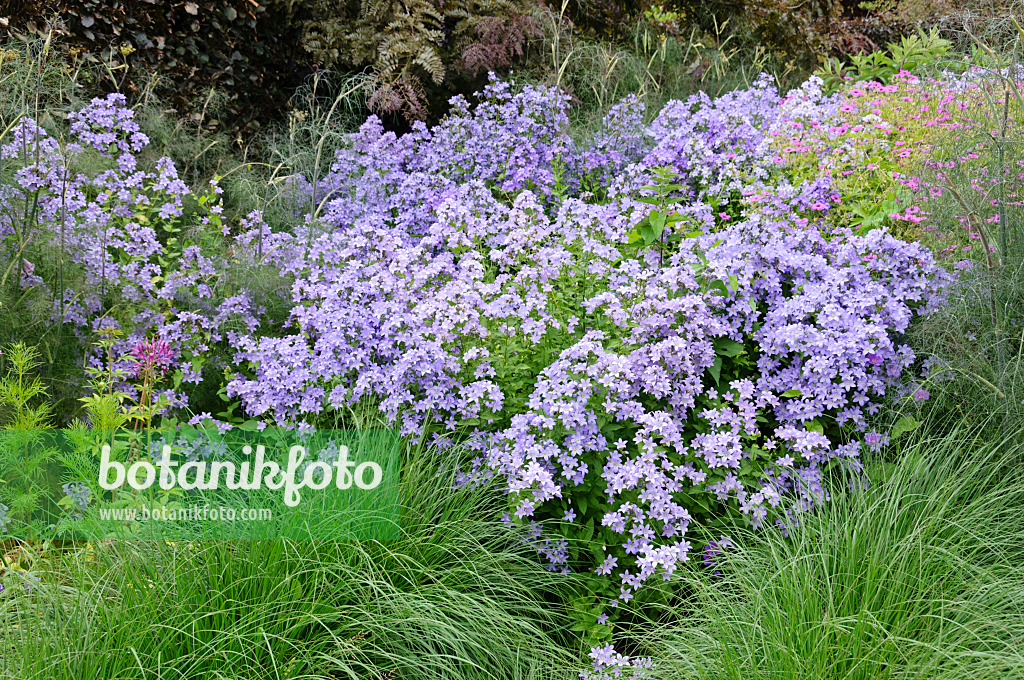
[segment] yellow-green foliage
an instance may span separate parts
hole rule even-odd
[[[775,138],[776,160],[791,165],[799,176],[812,177],[825,170],[846,199],[845,209],[837,214],[838,222],[866,228],[886,223],[900,237],[926,240],[946,248],[980,238],[977,219],[991,219],[991,215],[963,216],[960,229],[938,228],[929,217],[929,202],[953,192],[963,196],[964,188],[979,195],[991,190],[996,177],[988,168],[993,144],[1005,128],[1006,137],[1019,143],[1024,137],[1020,124],[1022,110],[1019,102],[1009,95],[1006,107],[992,105],[1005,97],[999,80],[989,80],[985,87],[972,82],[959,91],[907,74],[897,75],[887,85],[877,81],[849,85],[840,94],[838,115],[825,126],[811,120]]]

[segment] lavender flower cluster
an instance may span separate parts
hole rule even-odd
[[[140,347],[160,346],[160,369],[181,369],[183,382],[199,382],[198,361],[218,342],[226,343],[232,328],[255,332],[259,308],[244,291],[217,295],[215,289],[227,289],[222,276],[229,267],[221,249],[201,249],[198,238],[185,235],[220,223],[220,207],[215,200],[220,189],[213,185],[207,195],[194,197],[169,158],[159,159],[151,170],[141,169],[137,156],[148,144],[122,94],[110,94],[69,115],[70,135],[66,141],[51,135],[29,117],[14,126],[0,152],[0,162],[15,167],[8,183],[0,184],[0,253],[7,262],[21,259],[20,284],[26,297],[50,308],[50,323],[70,326],[85,349],[87,364],[97,368],[105,359],[91,344],[98,332],[115,330],[120,337],[112,350],[120,368],[130,374],[137,373],[139,357],[128,356]],[[184,215],[184,198],[193,196],[201,208],[193,215]],[[168,404],[184,406],[181,395],[167,389]]]
[[[829,176],[795,171],[772,144],[790,130],[829,125],[841,96],[824,97],[816,80],[783,96],[763,77],[750,88],[712,99],[703,94],[670,103],[648,124],[640,100],[630,97],[611,109],[594,138],[583,142],[568,135],[568,99],[557,90],[492,81],[475,107],[458,97],[442,123],[397,136],[372,117],[337,151],[331,174],[315,183],[299,178],[291,190],[308,193],[315,208],[295,231],[276,233],[254,212],[231,244],[221,224],[215,187],[199,198],[195,225],[214,239],[183,239],[183,198],[191,194],[166,158],[151,171],[140,170],[135,156],[147,143],[121,97],[112,94],[71,117],[72,142],[62,144],[29,119],[18,124],[0,155],[19,164],[13,184],[0,185],[1,216],[32,205],[32,221],[0,220],[0,246],[12,260],[34,239],[59,246],[62,264],[78,268],[74,287],[38,275],[33,261],[21,266],[21,286],[52,296],[53,321],[72,325],[84,342],[107,324],[123,328],[122,348],[159,347],[159,367],[180,370],[178,382],[202,381],[201,360],[218,343],[231,349],[227,393],[263,424],[315,424],[356,403],[372,403],[407,436],[426,432],[442,447],[458,442],[475,454],[466,478],[497,478],[510,493],[512,521],[524,521],[553,569],[586,568],[608,578],[600,595],[613,607],[639,596],[651,577],[668,578],[691,554],[692,526],[732,513],[756,524],[792,522],[789,514],[825,499],[823,476],[836,464],[858,469],[861,445],[880,446],[886,434],[870,431],[868,419],[916,358],[901,336],[914,317],[939,305],[950,278],[922,245],[897,240],[883,229],[854,232],[827,219],[844,198]],[[291,321],[281,330],[264,325],[255,299],[226,272],[247,267],[274,267],[291,286]],[[594,647],[595,671],[643,667],[605,647]],[[92,175],[74,170],[87,153],[106,159],[105,170]]]
[[[900,241],[880,229],[859,235],[822,219],[842,198],[826,175],[806,182],[789,175],[770,145],[779,128],[828,119],[838,106],[812,83],[782,98],[765,78],[751,88],[714,100],[702,95],[670,104],[646,127],[637,100],[626,100],[609,114],[605,128],[588,147],[566,135],[567,101],[555,91],[492,82],[475,110],[458,98],[445,122],[398,138],[371,118],[338,154],[334,170],[318,190],[327,197],[317,233],[273,234],[276,263],[294,279],[291,333],[240,338],[238,357],[249,369],[227,386],[251,414],[280,423],[305,421],[370,400],[407,435],[431,431],[439,444],[459,440],[477,453],[476,472],[498,476],[508,488],[519,521],[560,520],[562,535],[543,544],[554,569],[585,563],[612,583],[611,605],[628,601],[656,574],[667,579],[689,555],[688,527],[735,511],[755,524],[787,521],[785,495],[806,507],[824,498],[823,474],[832,465],[858,466],[861,434],[885,393],[916,358],[900,338],[914,317],[938,305],[949,277],[922,245]],[[678,180],[668,195],[674,220],[650,247],[638,246],[636,224],[657,217],[655,177],[666,172]],[[591,543],[589,557],[563,539],[582,537]],[[878,445],[884,435],[867,431],[865,441]]]

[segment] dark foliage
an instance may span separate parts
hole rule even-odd
[[[428,118],[441,112],[452,94],[479,89],[488,71],[500,72],[511,66],[514,60],[524,55],[528,41],[540,36],[540,24],[536,16],[540,9],[534,0],[401,0],[302,0],[307,10],[302,26],[303,45],[316,64],[355,72],[371,66],[371,79],[368,84],[370,109],[382,114],[399,114],[407,120]]]
[[[221,125],[236,130],[252,129],[281,112],[291,92],[308,71],[300,43],[299,6],[277,3],[269,5],[251,0],[194,0],[166,2],[155,0],[8,0],[1,13],[9,20],[8,36],[57,34],[63,46],[88,61],[111,68],[102,86],[132,95],[148,85],[183,116],[199,112],[212,89],[228,95],[223,108]]]

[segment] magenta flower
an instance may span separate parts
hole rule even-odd
[[[134,375],[139,377],[155,370],[162,374],[169,367],[173,357],[173,352],[169,344],[165,341],[156,338],[151,340],[140,340],[129,352],[129,356],[135,364]]]

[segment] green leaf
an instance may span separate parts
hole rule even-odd
[[[639,231],[646,245],[650,245],[652,243],[656,240],[654,229],[649,225],[645,225],[640,227]]]
[[[798,397],[802,396],[802,391],[795,389],[791,389],[784,392],[779,396],[786,398],[791,398]]]
[[[909,416],[904,416],[895,424],[890,433],[891,440],[894,441],[904,434],[914,431],[923,423]]]
[[[721,357],[716,357],[712,366],[707,369],[711,375],[713,379],[716,386],[718,386],[720,381],[720,376],[723,363]]]
[[[708,288],[712,291],[724,296],[729,296],[729,291],[726,285],[723,281],[717,279],[712,281],[708,284]]]
[[[819,434],[824,434],[824,429],[822,425],[816,420],[811,420],[804,423],[805,428],[809,431],[818,433]]]
[[[660,238],[664,230],[667,218],[667,215],[661,212],[654,211],[656,212],[652,212],[651,224],[655,238]]]
[[[726,338],[716,338],[713,343],[716,353],[721,356],[730,357],[735,357],[742,353],[744,349],[743,343]]]

